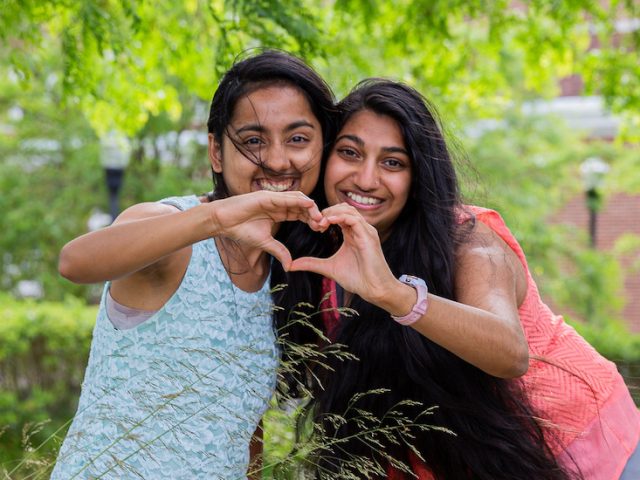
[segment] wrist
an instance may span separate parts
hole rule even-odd
[[[400,276],[399,281],[405,284],[415,291],[416,300],[411,309],[408,313],[400,315],[391,314],[392,318],[401,325],[408,326],[413,324],[422,318],[426,313],[428,306],[428,289],[426,283],[423,279],[410,275],[404,275]]]
[[[378,297],[377,301],[372,302],[393,316],[402,316],[408,314],[417,300],[417,291],[412,287],[394,277],[392,282],[384,288]]]
[[[201,209],[201,214],[197,220],[201,230],[203,233],[202,238],[209,238],[224,235],[224,229],[219,215],[220,211],[220,208],[224,208],[223,203],[221,206],[220,202],[225,202],[221,199],[208,203],[202,205],[192,210]]]

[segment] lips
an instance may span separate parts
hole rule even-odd
[[[259,189],[269,191],[280,192],[292,190],[296,182],[296,178],[286,178],[277,180],[264,178],[258,179],[256,181],[257,186],[258,184]]]
[[[357,208],[364,209],[371,209],[376,207],[383,203],[383,200],[377,197],[372,196],[354,192],[352,191],[348,191],[344,192],[340,192],[346,197],[348,203]]]

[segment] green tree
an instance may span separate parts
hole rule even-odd
[[[186,2],[118,0],[85,0],[77,2],[4,0],[0,14],[0,67],[2,79],[0,123],[10,131],[0,142],[2,182],[9,194],[2,197],[3,214],[0,225],[8,234],[3,237],[3,286],[10,288],[18,277],[43,278],[50,298],[59,298],[67,291],[86,293],[56,279],[55,258],[63,242],[83,232],[91,210],[105,204],[97,144],[98,137],[112,128],[128,133],[134,147],[125,183],[123,205],[175,193],[200,192],[208,188],[207,164],[202,145],[195,144],[192,154],[185,156],[176,146],[183,132],[204,130],[207,105],[220,75],[244,49],[262,46],[281,47],[309,59],[343,95],[362,76],[381,75],[403,80],[417,87],[440,108],[446,125],[459,132],[482,117],[506,119],[509,129],[485,134],[483,143],[471,144],[470,160],[492,193],[488,203],[499,207],[525,238],[533,238],[528,250],[539,272],[552,272],[559,259],[549,260],[550,246],[563,244],[555,229],[536,230],[568,193],[578,191],[572,180],[584,153],[578,143],[568,149],[567,132],[544,131],[512,115],[520,101],[557,94],[557,77],[575,73],[583,76],[587,93],[602,93],[610,106],[624,115],[630,132],[639,110],[638,30],[622,36],[616,34],[615,20],[638,17],[638,2],[575,0],[569,3],[538,0],[517,7],[508,2],[400,0],[392,3],[373,0],[340,0],[326,2],[191,0]],[[632,163],[620,161],[614,145],[618,175],[630,190],[639,182]],[[55,151],[32,152],[35,138],[56,141]],[[172,137],[170,160],[160,158],[158,145]],[[25,113],[22,121],[10,118],[16,108]],[[588,49],[594,31],[600,48]]]
[[[284,48],[315,62],[342,94],[364,75],[385,75],[411,82],[457,119],[463,113],[474,116],[500,113],[514,99],[540,94],[551,96],[557,93],[557,77],[575,73],[584,76],[587,92],[602,93],[616,111],[637,112],[640,99],[640,78],[637,54],[640,38],[637,30],[622,36],[616,33],[616,20],[638,18],[638,2],[613,0],[606,6],[594,0],[553,1],[537,0],[517,6],[506,0],[492,2],[449,0],[400,0],[392,3],[374,0],[339,0],[326,2],[191,0],[187,2],[119,0],[85,0],[77,2],[4,0],[0,20],[0,37],[7,43],[0,54],[25,82],[37,75],[49,50],[61,57],[60,76],[66,100],[77,102],[99,132],[116,127],[133,134],[144,125],[149,116],[165,112],[174,120],[179,117],[185,95],[208,99],[213,85],[239,52],[251,47],[264,46]],[[591,31],[596,33],[599,48],[589,50]]]
[[[637,162],[638,148],[598,142],[586,143],[559,121],[544,117],[523,116],[517,113],[508,113],[500,125],[475,138],[466,138],[470,162],[462,162],[460,170],[467,171],[465,190],[468,200],[498,210],[522,245],[534,276],[545,298],[553,300],[560,313],[574,315],[583,320],[590,318],[601,325],[610,320],[617,321],[621,320],[624,275],[622,267],[623,257],[640,251],[633,240],[626,240],[626,250],[622,244],[620,253],[595,251],[589,247],[587,233],[553,222],[553,215],[568,201],[584,194],[579,168],[581,161],[597,154],[610,164],[612,172],[607,180],[605,198],[618,190],[636,194],[640,193],[637,184],[640,175],[631,170]]]

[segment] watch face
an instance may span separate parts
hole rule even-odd
[[[423,280],[419,278],[412,275],[405,275],[407,274],[400,276],[400,280],[407,284],[412,285],[426,284]]]

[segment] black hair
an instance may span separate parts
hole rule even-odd
[[[244,154],[247,159],[268,170],[268,166],[261,163],[259,158],[254,157],[235,141],[235,137],[229,128],[238,101],[258,89],[275,85],[292,86],[303,94],[322,129],[323,149],[321,160],[320,179],[324,176],[325,161],[335,136],[336,113],[334,96],[330,88],[320,75],[302,60],[286,52],[272,49],[252,49],[249,54],[239,58],[229,70],[224,74],[212,99],[207,125],[208,131],[219,145],[223,145],[223,136],[227,135],[236,148]],[[308,231],[308,227],[300,222],[285,222],[280,227],[276,235],[277,239],[286,245],[294,257],[317,254],[317,247],[324,244],[320,234]],[[276,304],[287,301],[287,297],[303,298],[309,291],[304,282],[299,280],[300,274],[286,274],[279,262],[272,262],[271,273],[271,287],[288,284],[291,288],[273,293]],[[208,196],[209,200],[230,196],[222,174],[212,170],[214,189]],[[326,204],[322,180],[318,182],[310,196],[322,209]]]
[[[314,375],[322,381],[312,383],[313,398],[307,411],[328,437],[342,440],[340,447],[318,454],[316,474],[329,478],[355,455],[362,455],[386,465],[387,461],[380,451],[409,465],[409,450],[417,450],[436,479],[513,479],[566,479],[570,476],[559,464],[549,448],[547,434],[541,427],[519,381],[493,377],[441,347],[411,328],[402,326],[391,319],[389,313],[353,295],[350,306],[360,314],[355,317],[341,316],[335,340],[360,360],[351,362],[329,356],[327,369]],[[392,118],[400,128],[412,163],[412,180],[410,197],[381,248],[394,275],[409,274],[425,279],[432,293],[455,301],[454,281],[456,249],[467,237],[474,221],[461,224],[458,220],[463,209],[454,165],[435,111],[417,91],[401,83],[371,78],[360,83],[338,106],[341,113],[340,125],[344,125],[353,114],[366,109]],[[362,427],[354,417],[365,411],[380,419],[407,399],[412,402],[400,408],[407,418],[417,417],[426,407],[437,406],[424,422],[453,431],[412,429],[401,441],[378,437],[378,448],[361,434]],[[352,401],[358,395],[376,389],[383,393],[361,396],[354,407]],[[318,288],[317,278],[307,277],[307,289]],[[317,299],[322,295],[315,291],[310,297],[297,300]],[[344,421],[335,422],[334,414],[344,416]]]
[[[226,134],[234,145],[245,155],[248,160],[260,165],[264,169],[268,170],[268,166],[261,163],[259,158],[253,158],[236,140],[236,136],[228,130],[238,101],[258,89],[275,85],[292,86],[299,90],[307,100],[312,111],[321,126],[323,139],[323,160],[331,145],[335,130],[334,98],[331,90],[322,77],[302,60],[286,52],[272,49],[260,49],[258,54],[253,53],[238,61],[224,74],[212,99],[207,125],[208,131],[219,145],[223,145],[223,138]],[[212,171],[214,187],[213,198],[224,198],[229,196],[223,174]],[[315,200],[323,197],[321,187],[311,195]]]

